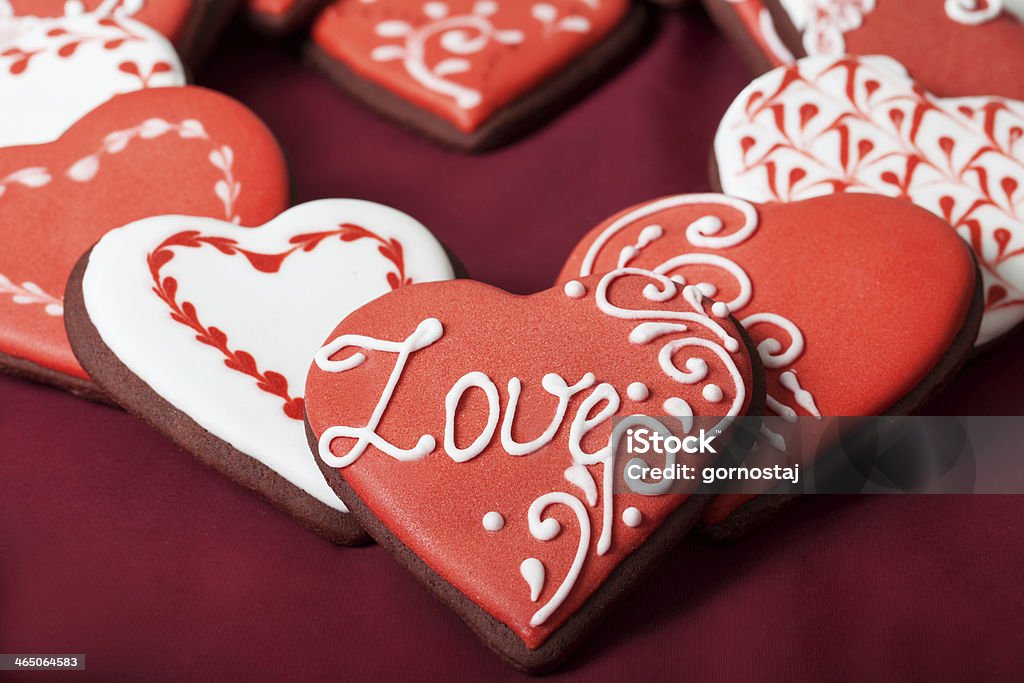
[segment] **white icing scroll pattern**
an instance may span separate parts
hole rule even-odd
[[[399,19],[390,19],[379,22],[374,29],[378,38],[401,41],[378,45],[371,53],[371,58],[377,62],[401,61],[408,75],[426,89],[449,98],[462,110],[472,110],[483,102],[483,93],[451,78],[474,70],[473,57],[492,45],[516,46],[527,41],[526,33],[518,28],[502,28],[497,18],[502,4],[494,0],[478,0],[468,13],[455,14],[447,2],[433,0],[424,4],[422,10],[425,20],[418,25]],[[578,14],[563,14],[553,3],[539,2],[532,5],[531,14],[541,27],[541,33],[545,38],[560,33],[589,33],[592,29],[590,19]],[[438,60],[428,59],[428,48],[436,44],[446,55]],[[586,0],[585,5],[596,10],[600,5],[600,0]]]
[[[759,223],[757,208],[748,202],[719,194],[695,194],[668,197],[642,206],[618,218],[597,236],[584,256],[580,272],[581,277],[593,274],[597,260],[612,239],[624,230],[632,230],[638,225],[643,225],[661,212],[689,205],[720,206],[722,211],[701,216],[686,227],[683,234],[691,247],[727,252],[729,248],[744,244],[755,236]],[[754,282],[739,263],[720,254],[687,251],[687,245],[680,243],[678,253],[653,268],[654,272],[668,276],[678,284],[688,284],[684,270],[689,266],[710,266],[718,269],[731,280],[738,293],[731,301],[723,302],[728,308],[722,312],[739,314],[748,306],[753,295]],[[775,327],[783,334],[770,336],[759,334],[762,340],[758,345],[759,354],[767,370],[781,372],[793,366],[803,353],[805,345],[804,336],[797,325],[784,316],[771,312],[759,311],[741,318],[740,322],[749,329],[758,326]],[[627,265],[641,255],[644,248],[656,240],[649,240],[639,250],[635,245],[624,248],[617,259],[620,266]],[[634,332],[637,341],[660,331],[663,323],[640,325]],[[781,417],[794,410],[778,397],[769,397],[769,407]],[[739,214],[743,221],[737,228],[723,235],[730,212]],[[722,290],[721,283],[694,282],[698,290]],[[656,239],[672,239],[676,232],[661,228]],[[651,235],[648,225],[640,231]]]

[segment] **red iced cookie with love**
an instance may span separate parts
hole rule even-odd
[[[759,366],[755,369],[736,325],[721,306],[648,271],[627,269],[522,298],[471,280],[411,286],[389,294],[350,314],[318,353],[306,384],[306,410],[316,456],[328,479],[366,528],[453,605],[487,643],[518,666],[534,670],[552,665],[585,630],[611,598],[602,588],[618,594],[632,581],[662,523],[683,534],[693,516],[681,528],[671,517],[677,511],[695,516],[683,495],[642,495],[610,490],[623,459],[610,444],[612,417],[634,415],[719,416],[743,414],[764,404]],[[654,544],[666,550],[678,535],[674,530]]]
[[[908,200],[944,219],[974,250],[985,280],[985,315],[978,343],[990,342],[1024,321],[1024,102],[995,97],[940,98],[926,91],[893,60],[882,57],[808,57],[789,67],[780,67],[754,80],[736,98],[721,121],[714,143],[718,182],[724,193],[756,202],[795,201],[835,193],[877,193]],[[898,239],[902,227],[890,224],[891,239]]]
[[[215,92],[195,87],[147,90],[119,96],[87,115],[54,143],[0,149],[0,264],[0,355],[5,366],[73,388],[88,389],[88,383],[67,342],[62,319],[62,299],[66,280],[79,257],[108,230],[148,216],[167,214],[210,216],[248,225],[261,224],[284,210],[288,201],[287,171],[277,142],[258,118],[238,102]]]
[[[1019,0],[704,0],[713,13],[731,25],[739,24],[747,39],[753,42],[764,57],[762,67],[779,66],[804,56],[885,55],[902,62],[917,82],[940,96],[995,95],[1024,100],[1024,78],[1019,67],[1024,61],[1024,4]]]
[[[786,420],[801,416],[869,416],[906,411],[908,398],[928,393],[969,352],[977,327],[975,265],[966,246],[942,220],[905,202],[869,195],[835,195],[797,203],[757,205],[718,194],[669,196],[627,209],[594,228],[572,252],[558,280],[561,284],[623,266],[648,268],[695,286],[726,304],[757,344],[766,371],[769,412]],[[719,522],[745,498],[732,496],[715,503],[707,521]],[[809,463],[817,453],[787,453]]]
[[[601,41],[622,21],[629,7],[629,0],[554,0],[545,2],[529,0],[376,0],[369,2],[337,2],[326,9],[315,25],[314,36],[318,48],[359,76],[381,86],[467,133],[474,131],[498,111],[523,96]]]

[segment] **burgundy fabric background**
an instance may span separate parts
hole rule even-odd
[[[456,616],[431,597],[380,548],[336,549],[255,497],[214,474],[124,413],[26,382],[0,376],[0,652],[85,653],[89,671],[66,677],[71,681],[456,679],[511,680],[521,678],[482,646]],[[1024,497],[899,497],[806,499],[775,525],[737,545],[717,548],[689,538],[597,633],[557,680],[691,679],[830,680],[1020,680],[1024,674],[1024,533]],[[576,239],[600,219],[632,203],[674,192],[707,190],[707,154],[717,120],[749,76],[728,44],[697,9],[668,15],[649,50],[600,90],[525,142],[483,157],[458,156],[426,144],[365,112],[299,63],[297,45],[274,44],[235,30],[196,80],[240,98],[264,118],[282,141],[294,170],[296,201],[333,196],[366,198],[393,205],[418,217],[457,253],[477,278],[522,293],[547,287]],[[1024,361],[1014,358],[1023,338],[1015,336],[974,363],[928,412],[956,414],[1024,414]]]

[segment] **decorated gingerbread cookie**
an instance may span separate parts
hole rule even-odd
[[[0,0],[0,24],[32,18],[68,18],[87,14],[97,18],[117,21],[129,17],[145,24],[170,40],[185,61],[194,64],[204,55],[213,41],[230,19],[238,4],[238,0]],[[5,32],[0,27],[0,36]]]
[[[116,94],[154,87],[183,85],[185,81],[183,69],[171,44],[160,34],[121,11],[111,14],[105,6],[90,12],[78,7],[69,14],[56,17],[14,16],[3,18],[5,0],[0,0],[0,102],[6,103],[0,109],[0,147],[48,142],[57,138],[81,117]]]
[[[616,417],[674,415],[691,428],[695,418],[708,417],[707,427],[763,408],[763,373],[739,327],[724,307],[660,275],[628,267],[602,276],[581,278],[533,296],[517,296],[471,280],[405,288],[381,298],[346,317],[318,351],[305,388],[311,448],[325,476],[370,534],[461,615],[486,643],[515,666],[534,672],[549,669],[574,648],[604,611],[694,524],[705,498],[683,492],[645,495],[617,488],[626,459],[611,430]]]
[[[718,182],[725,193],[753,201],[787,202],[834,193],[877,193],[907,199],[941,217],[974,249],[985,279],[985,315],[978,343],[989,342],[1019,325],[1024,316],[1024,103],[1000,98],[940,98],[925,91],[894,60],[878,57],[812,57],[775,70],[755,80],[736,98],[721,122],[714,144]],[[892,232],[897,237],[902,227],[893,223]]]
[[[46,380],[77,392],[95,394],[94,389],[75,359],[66,340],[62,318],[64,285],[77,259],[108,230],[135,220],[171,212],[214,217],[243,224],[257,224],[278,214],[288,203],[288,175],[278,144],[262,122],[241,104],[223,95],[198,87],[151,89],[119,96],[90,113],[55,143],[0,149],[0,330],[0,368]]]
[[[257,28],[273,34],[285,34],[290,33],[306,25],[313,18],[320,8],[327,4],[328,0],[247,0],[246,7],[250,19]]]
[[[77,356],[100,387],[126,408],[156,427],[207,465],[256,492],[330,540],[344,544],[365,542],[367,538],[323,479],[305,443],[303,385],[308,363],[337,318],[378,296],[411,283],[452,278],[452,269],[443,249],[421,224],[394,209],[363,201],[333,199],[295,206],[256,230],[213,218],[166,216],[145,219],[108,233],[81,261],[69,283],[67,329]]]
[[[722,28],[733,38],[758,74],[805,56],[884,55],[900,61],[918,83],[935,94],[946,97],[994,95],[1024,100],[1024,78],[1019,67],[1024,61],[1024,2],[1020,0],[703,0],[706,7]]]
[[[457,148],[479,150],[502,144],[551,113],[558,104],[597,81],[641,37],[645,23],[644,7],[626,0],[554,0],[550,1],[470,0],[377,0],[350,2],[343,0],[330,5],[315,23],[312,59],[345,90],[396,121]]]
[[[974,262],[968,248],[940,219],[908,203],[871,195],[835,195],[795,203],[757,205],[715,193],[664,197],[628,209],[606,220],[587,234],[571,254],[559,278],[559,284],[622,267],[644,267],[697,288],[724,303],[749,332],[766,369],[769,416],[758,448],[774,449],[802,465],[812,464],[825,441],[778,442],[797,417],[907,414],[959,367],[971,350],[982,312]],[[703,518],[714,536],[735,536],[762,522],[780,500],[771,495],[760,501],[739,495],[718,496]],[[764,453],[778,464],[780,453]]]

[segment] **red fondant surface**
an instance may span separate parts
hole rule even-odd
[[[38,169],[42,184],[8,183],[0,207],[0,234],[5,248],[0,253],[0,272],[14,284],[33,283],[49,296],[43,301],[60,301],[67,278],[79,257],[107,231],[145,217],[167,213],[216,217],[246,225],[261,225],[288,206],[288,178],[280,148],[261,121],[237,101],[203,88],[155,88],[118,96],[81,119],[59,139],[49,144],[0,148],[0,179],[28,169]],[[21,298],[5,293],[0,300],[0,352],[76,377],[87,378],[71,352],[61,317],[48,314],[43,303],[25,303]]]
[[[49,388],[0,376],[0,652],[86,652],[88,669],[79,681],[140,680],[521,680],[380,548],[339,550],[175,449],[168,441],[119,411],[91,404]],[[1018,497],[932,497],[810,498],[753,539],[720,549],[689,538],[599,630],[557,680],[685,679],[758,680],[1018,679],[1024,667],[1020,641],[1024,500]],[[593,225],[625,207],[663,194],[708,190],[705,161],[718,118],[747,81],[746,71],[724,38],[695,10],[667,16],[655,44],[621,75],[537,134],[503,151],[480,158],[458,156],[427,144],[373,117],[301,65],[295,49],[233,35],[197,80],[225,90],[253,107],[281,138],[294,169],[299,200],[345,194],[390,203],[425,221],[483,280],[520,292],[542,289],[553,281],[571,248]],[[1017,358],[1021,337],[1014,335],[973,363],[927,413],[1024,414],[1024,363]],[[14,680],[48,680],[42,674],[26,674]]]

